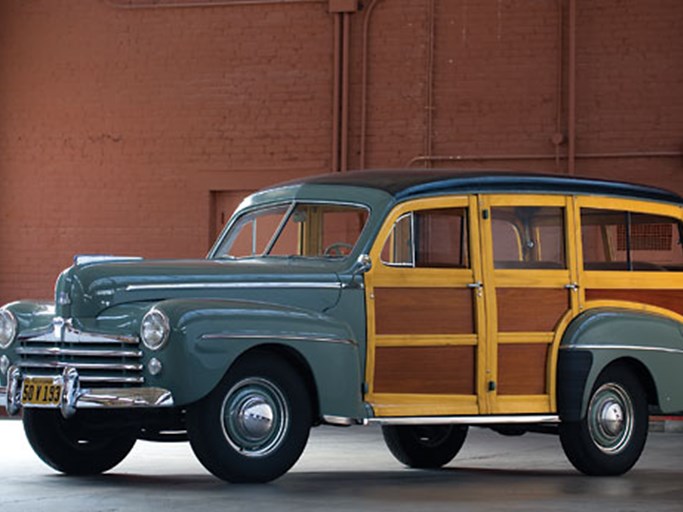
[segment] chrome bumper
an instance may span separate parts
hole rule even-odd
[[[29,405],[25,407],[59,408],[65,418],[72,416],[78,409],[111,408],[165,408],[174,406],[174,402],[171,392],[165,389],[153,387],[131,388],[81,388],[77,371],[73,368],[66,368],[61,375],[63,384],[61,400],[59,406],[39,406]],[[0,387],[0,406],[5,407],[9,416],[16,415],[24,406],[21,401],[21,395],[22,383],[25,377],[17,367],[11,367],[8,372],[8,383],[6,387]]]

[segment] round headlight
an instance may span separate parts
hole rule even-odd
[[[168,338],[170,331],[170,323],[168,317],[159,309],[153,308],[145,314],[142,320],[140,330],[140,335],[143,342],[150,350],[157,350],[164,346]]]
[[[14,340],[17,332],[17,320],[12,312],[4,308],[0,310],[0,348],[4,349],[10,346]]]

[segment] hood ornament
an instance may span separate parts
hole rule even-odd
[[[117,262],[134,261],[138,261],[143,259],[142,257],[132,256],[99,255],[95,254],[87,255],[89,254],[83,254],[81,255],[75,255],[73,261],[76,266],[89,264],[93,263],[108,262]]]

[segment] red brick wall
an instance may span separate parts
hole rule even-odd
[[[332,165],[335,43],[334,18],[323,1],[183,8],[119,9],[111,4],[145,4],[150,0],[3,0],[0,11],[0,302],[26,297],[50,297],[55,276],[78,253],[109,253],[164,257],[198,257],[206,253],[216,215],[212,208],[225,191],[252,189],[300,175],[329,171]],[[361,166],[363,25],[368,21],[365,167],[400,167],[423,155],[438,157],[413,162],[417,165],[527,169],[566,173],[568,161],[553,158],[567,153],[569,0],[375,0],[362,10],[350,15],[349,167]],[[649,182],[683,192],[683,5],[679,0],[576,0],[576,173]],[[557,132],[565,136],[559,148],[551,140]],[[649,159],[630,154],[658,152]]]

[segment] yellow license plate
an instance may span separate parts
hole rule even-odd
[[[25,377],[22,386],[22,404],[27,405],[33,405],[56,406],[60,404],[62,392],[62,383],[60,378]]]

